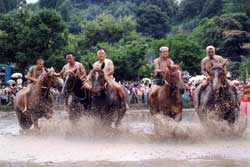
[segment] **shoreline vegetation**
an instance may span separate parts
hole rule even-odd
[[[69,51],[73,52],[77,60],[84,64],[87,71],[89,71],[88,64],[96,61],[96,53],[99,48],[105,49],[108,58],[112,59],[115,65],[115,78],[119,81],[129,81],[141,79],[145,77],[151,78],[153,75],[153,59],[159,56],[159,47],[167,45],[170,49],[170,57],[177,64],[181,65],[184,71],[188,71],[192,75],[198,75],[200,72],[200,62],[202,58],[206,56],[205,49],[207,45],[214,45],[216,49],[216,54],[220,55],[231,60],[228,68],[233,78],[245,79],[250,72],[249,63],[250,65],[250,0],[184,0],[180,1],[170,0],[118,0],[114,1],[100,0],[79,0],[75,1],[65,0],[41,0],[34,4],[28,4],[23,0],[9,1],[11,0],[0,1],[0,19],[0,43],[1,57],[0,64],[11,64],[15,65],[15,71],[25,74],[30,67],[38,57],[43,57],[46,61],[46,67],[54,66],[58,72],[66,62],[64,56],[65,52]]]

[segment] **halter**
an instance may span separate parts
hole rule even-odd
[[[71,89],[70,92],[73,93],[73,96],[76,97],[81,101],[85,100],[87,98],[87,94],[86,89],[84,89],[85,95],[85,97],[84,98],[80,98],[75,95],[74,90],[77,78],[78,77],[74,76],[73,84]]]
[[[42,87],[42,89],[46,89],[46,91],[44,95],[42,97],[44,98],[48,93],[52,85],[52,79],[49,79],[48,75],[46,73],[45,81],[49,82],[48,83],[48,86],[47,87],[45,86]]]

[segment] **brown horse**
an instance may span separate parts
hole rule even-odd
[[[18,93],[16,97],[15,105],[15,109],[19,124],[23,129],[28,129],[34,124],[34,128],[38,128],[38,119],[42,117],[46,117],[44,118],[49,119],[52,117],[53,113],[53,101],[52,96],[50,90],[53,87],[57,87],[57,86],[61,88],[63,85],[63,81],[59,78],[53,76],[54,72],[55,72],[53,68],[46,70],[46,72],[42,73],[39,78],[37,82],[32,85],[31,90],[31,91],[28,98],[29,100],[28,106],[28,110],[24,113],[23,114],[24,104],[24,90],[25,88]]]
[[[237,96],[237,95],[228,81],[226,77],[226,73],[225,72],[224,67],[226,64],[226,60],[224,63],[218,64],[214,64],[212,68],[212,75],[208,84],[205,89],[201,90],[201,85],[197,87],[195,94],[195,103],[198,104],[198,110],[197,110],[199,118],[200,118],[202,122],[207,121],[209,115],[214,116],[212,117],[219,121],[224,120],[231,124],[235,123],[237,116],[238,118],[239,110],[239,102]]]
[[[159,113],[167,116],[177,121],[181,121],[182,117],[182,94],[185,90],[185,85],[182,78],[182,70],[180,66],[175,65],[170,67],[169,66],[169,71],[167,73],[163,74],[164,83],[159,89],[156,96],[149,94],[148,102],[150,106],[150,110],[152,115],[159,114]]]
[[[115,82],[107,76],[106,75],[102,69],[104,68],[105,64],[104,65],[103,63],[102,68],[95,68],[91,70],[90,75],[92,82],[92,88],[91,107],[91,111],[96,117],[101,119],[106,126],[111,126],[113,122],[114,123],[116,127],[120,125],[121,121],[124,116],[126,112],[126,104],[128,100],[128,93],[125,87]]]

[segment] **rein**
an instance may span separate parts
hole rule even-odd
[[[77,97],[74,91],[74,90],[76,83],[77,77],[74,76],[73,84],[71,90],[69,90],[73,93],[74,97],[76,97],[81,101],[86,100],[87,96],[87,93],[85,88],[84,90],[85,96],[86,97],[82,98]]]
[[[42,86],[42,89],[46,89],[46,91],[44,95],[41,97],[43,98],[48,94],[52,85],[52,80],[47,77],[49,76],[46,76],[45,80],[48,81],[48,86],[46,87],[47,86]]]

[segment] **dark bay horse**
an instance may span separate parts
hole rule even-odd
[[[19,92],[18,93],[16,97],[15,104],[15,109],[19,124],[23,129],[28,129],[34,124],[34,128],[38,128],[38,119],[44,117],[47,119],[51,118],[53,114],[53,99],[51,93],[51,88],[59,87],[59,90],[63,85],[63,81],[59,78],[58,78],[53,75],[55,71],[52,67],[51,69],[46,70],[46,72],[42,73],[39,78],[37,82],[32,85],[30,94],[28,98],[29,100],[28,106],[28,110],[24,113],[23,114],[24,104],[24,92],[23,94],[25,88]]]
[[[206,87],[202,92],[200,92],[201,96],[199,98],[199,91],[201,91],[201,85],[197,87],[195,94],[195,104],[199,104],[197,112],[199,117],[203,122],[207,120],[209,115],[213,114],[213,118],[218,121],[224,120],[231,124],[235,123],[239,113],[239,102],[237,96],[237,95],[230,85],[226,77],[225,71],[224,68],[226,64],[226,60],[224,63],[218,64],[214,64],[212,68],[212,78],[211,78],[209,83]]]
[[[148,102],[148,103],[150,107],[150,111],[152,115],[158,114],[162,114],[167,116],[177,121],[181,121],[182,117],[182,94],[185,90],[185,85],[182,78],[182,70],[180,66],[175,65],[169,67],[169,71],[167,73],[163,74],[164,84],[160,87],[156,96],[149,95]]]
[[[126,104],[128,100],[128,93],[125,87],[115,82],[107,76],[106,75],[103,70],[103,69],[105,65],[104,63],[101,68],[95,68],[91,70],[90,75],[92,83],[91,109],[91,112],[105,124],[103,125],[110,126],[114,123],[116,127],[120,125],[121,121],[124,116],[126,112]]]
[[[77,70],[73,70],[75,71],[69,72],[69,75],[66,77],[64,86],[62,92],[62,93],[64,97],[69,99],[69,119],[73,121],[79,119],[86,111],[90,109],[91,100],[90,97],[90,91],[87,90],[83,88],[83,82],[77,72]]]

